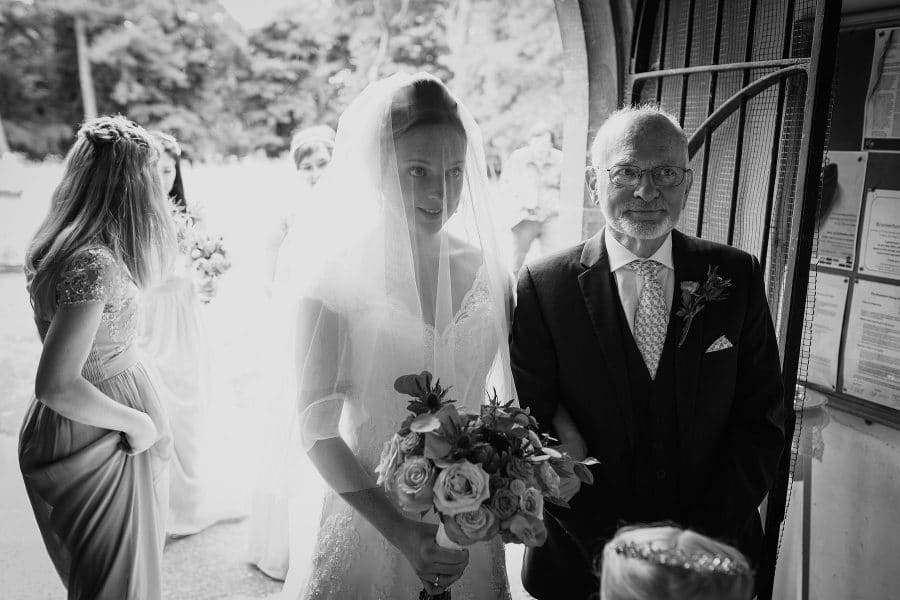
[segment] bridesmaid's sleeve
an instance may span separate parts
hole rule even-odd
[[[110,250],[103,248],[92,248],[77,254],[64,269],[57,280],[56,289],[57,301],[59,305],[75,304],[97,302],[106,302],[110,296],[111,287],[117,267],[116,261]]]

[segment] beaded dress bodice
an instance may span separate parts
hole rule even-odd
[[[58,307],[64,305],[102,302],[104,306],[100,324],[83,371],[85,378],[93,382],[100,381],[108,371],[105,367],[115,362],[132,348],[138,334],[138,290],[125,265],[118,262],[108,248],[98,245],[83,250],[75,255],[62,270],[56,282],[56,305],[49,311],[36,311],[35,319],[41,338],[45,337],[53,315]]]

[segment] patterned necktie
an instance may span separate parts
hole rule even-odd
[[[667,310],[663,288],[658,278],[659,271],[664,266],[660,263],[652,260],[635,260],[630,263],[632,270],[643,279],[644,284],[640,294],[634,320],[634,338],[652,379],[655,377],[666,336],[669,315]]]

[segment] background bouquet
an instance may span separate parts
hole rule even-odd
[[[598,462],[591,458],[579,461],[549,446],[550,436],[540,434],[537,423],[528,410],[514,406],[512,401],[501,403],[495,393],[477,414],[460,413],[437,380],[432,386],[432,374],[424,372],[419,375],[404,375],[395,381],[395,390],[414,398],[407,403],[410,414],[397,433],[385,443],[378,468],[378,481],[405,511],[423,514],[433,510],[441,517],[436,542],[443,547],[456,548],[500,536],[504,541],[539,547],[546,541],[547,532],[543,519],[543,501],[568,506],[566,500],[559,496],[562,479],[574,478],[590,485],[594,479],[587,466]]]
[[[216,293],[218,279],[232,267],[228,252],[225,247],[222,236],[214,236],[199,232],[192,236],[190,248],[190,255],[193,267],[200,279],[200,298],[205,303],[209,303]]]

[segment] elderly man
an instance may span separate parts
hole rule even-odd
[[[739,546],[759,570],[765,568],[763,530],[757,508],[772,484],[784,440],[779,353],[765,293],[762,269],[756,258],[740,250],[690,237],[675,230],[694,178],[688,166],[687,137],[676,121],[655,107],[617,110],[596,134],[588,176],[592,192],[606,220],[606,228],[586,242],[523,268],[518,281],[518,300],[511,339],[511,356],[520,402],[531,409],[542,426],[551,430],[551,419],[559,406],[566,408],[579,431],[557,433],[560,438],[601,461],[593,469],[595,484],[582,487],[567,509],[550,507],[545,518],[550,535],[545,546],[528,551],[522,571],[526,590],[541,600],[555,598],[583,599],[598,591],[592,568],[602,546],[622,524],[671,521]]]

